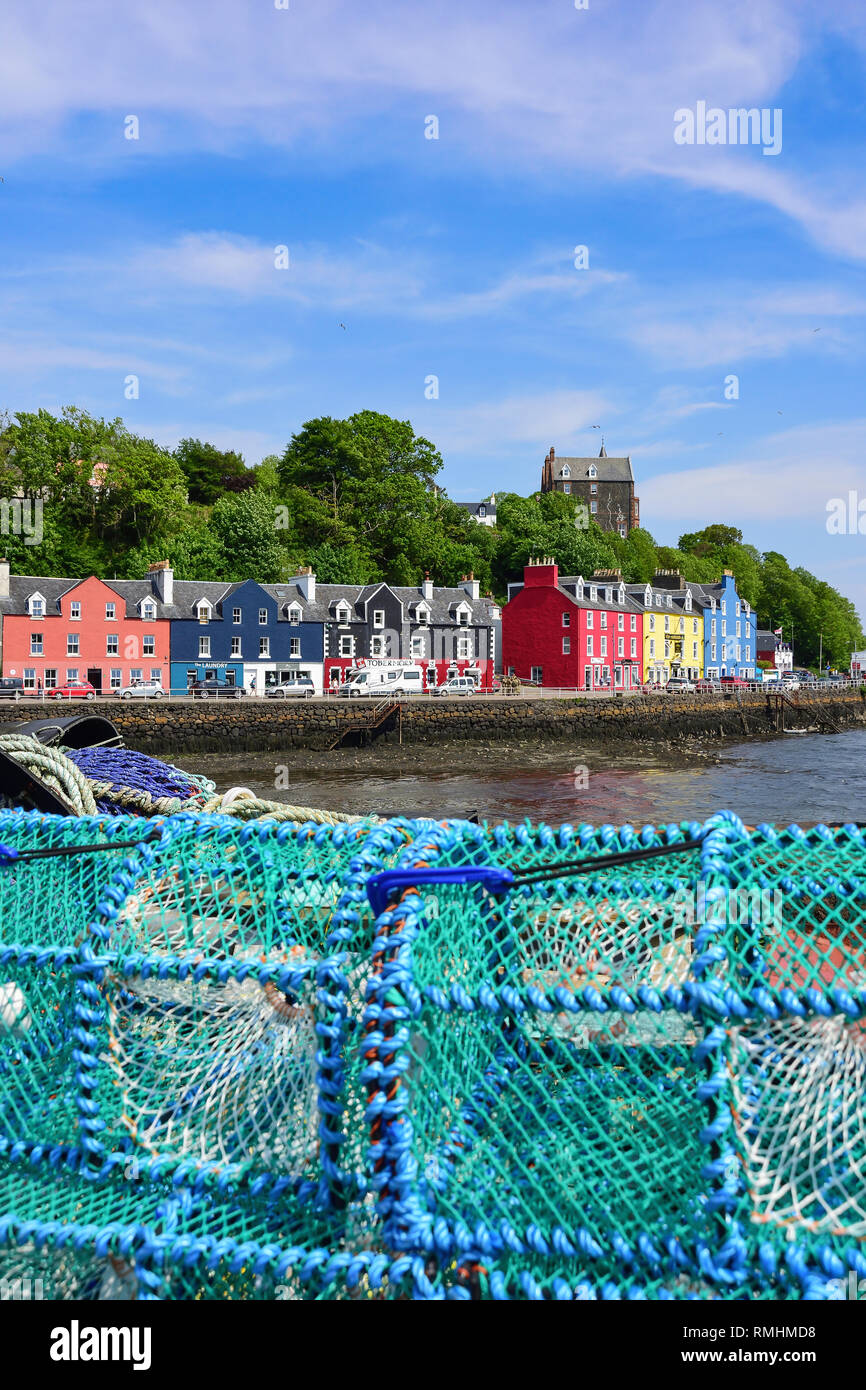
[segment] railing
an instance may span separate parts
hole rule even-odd
[[[716,696],[737,691],[762,694],[805,695],[810,698],[863,688],[866,684],[861,679],[816,683],[801,683],[798,692],[785,683],[748,681],[736,686],[725,684],[715,689],[698,689],[693,692],[667,691],[665,686],[629,688],[594,688],[532,685],[526,681],[515,691],[480,689],[473,691],[472,698],[497,700],[513,698],[630,698],[648,695],[677,695]],[[116,692],[98,692],[93,696],[56,697],[52,691],[21,690],[16,697],[0,690],[0,707],[17,703],[38,704],[53,708],[69,705],[87,705],[96,702],[107,703],[120,709],[142,704],[189,704],[202,699],[184,690],[165,690],[158,698],[152,695],[120,699]],[[336,687],[310,697],[302,694],[286,697],[296,703],[337,701],[344,705],[348,703]],[[205,703],[212,704],[234,699],[248,703],[268,699],[263,691],[251,693],[245,690],[242,695],[209,694]],[[398,693],[400,701],[439,697],[439,688],[432,687],[419,691],[401,691],[384,699],[380,704],[393,704]],[[370,706],[372,696],[356,702],[375,710],[377,705]],[[279,709],[285,701],[272,700]],[[448,698],[466,698],[456,694]]]

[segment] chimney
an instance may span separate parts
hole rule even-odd
[[[428,602],[432,602],[434,594],[434,587],[428,571],[425,571],[424,579],[421,588],[423,598]]]
[[[551,444],[549,457],[552,464],[555,459],[555,450],[553,445]]]
[[[722,573],[726,576],[733,577],[733,572],[729,569],[723,569]]]
[[[546,557],[542,559],[531,558],[524,570],[524,586],[529,587],[556,586],[558,582],[558,567],[555,560],[551,557]]]
[[[154,589],[163,605],[173,605],[173,571],[167,559],[150,565],[148,571]]]
[[[300,566],[293,581],[301,591],[306,601],[315,602],[316,596],[316,576],[310,566]]]
[[[476,580],[472,571],[468,576],[463,576],[461,580],[460,586],[467,595],[473,601],[477,601],[480,596],[480,581]]]

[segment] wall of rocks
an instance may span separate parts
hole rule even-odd
[[[420,745],[456,740],[476,742],[570,739],[585,744],[674,743],[697,739],[738,739],[777,731],[776,701],[761,692],[746,692],[739,699],[733,694],[591,699],[575,698],[409,699],[402,704],[401,729],[395,715],[379,739]],[[363,739],[372,709],[361,702],[314,702],[293,704],[262,701],[162,704],[97,701],[66,706],[20,703],[0,713],[5,725],[56,714],[100,713],[114,721],[129,747],[159,755],[177,755],[187,752],[248,752],[297,748],[327,750],[345,730],[353,741]],[[798,696],[796,707],[784,708],[785,727],[827,729],[866,725],[866,702],[858,689],[830,694]]]

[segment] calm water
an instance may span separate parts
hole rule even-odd
[[[554,824],[583,821],[639,824],[704,818],[720,809],[732,809],[747,822],[866,822],[866,729],[831,735],[789,734],[777,739],[707,750],[706,756],[642,754],[612,760],[599,750],[529,744],[509,749],[460,744],[434,749],[381,747],[353,753],[318,755],[293,751],[230,755],[188,755],[178,761],[213,778],[221,792],[235,785],[247,786],[266,798],[341,811],[407,815],[464,816],[476,812],[490,820],[531,818]]]

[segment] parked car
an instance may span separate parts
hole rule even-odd
[[[316,692],[312,679],[308,677],[300,677],[289,682],[265,687],[265,694],[267,698],[285,699],[290,698],[313,698]]]
[[[126,700],[137,698],[147,698],[160,699],[166,694],[161,682],[154,681],[134,680],[128,685],[120,688],[117,692],[119,698]]]
[[[205,679],[193,683],[190,687],[190,692],[194,699],[227,698],[241,699],[246,693],[243,686],[230,684],[226,682],[221,682],[215,679]]]
[[[722,688],[728,689],[734,687],[747,688],[751,683],[737,676],[729,675],[724,675],[720,677],[720,684]]]
[[[81,698],[88,700],[93,700],[97,693],[94,686],[86,681],[69,682],[59,685],[50,691],[50,697],[59,701],[64,699]]]
[[[686,678],[677,677],[673,677],[667,681],[665,688],[668,693],[695,693],[696,687],[694,682]]]
[[[23,698],[24,694],[23,679],[19,677],[5,677],[0,679],[0,698],[11,699],[17,701]],[[31,692],[35,695],[36,692]]]
[[[716,678],[701,678],[695,684],[696,691],[700,693],[709,693],[721,691],[721,682]]]
[[[798,691],[801,687],[801,681],[795,677],[789,676],[785,676],[782,678],[781,685],[784,691]]]
[[[438,696],[471,696],[475,694],[478,688],[474,678],[465,676],[457,676],[449,679],[435,689],[434,694]]]

